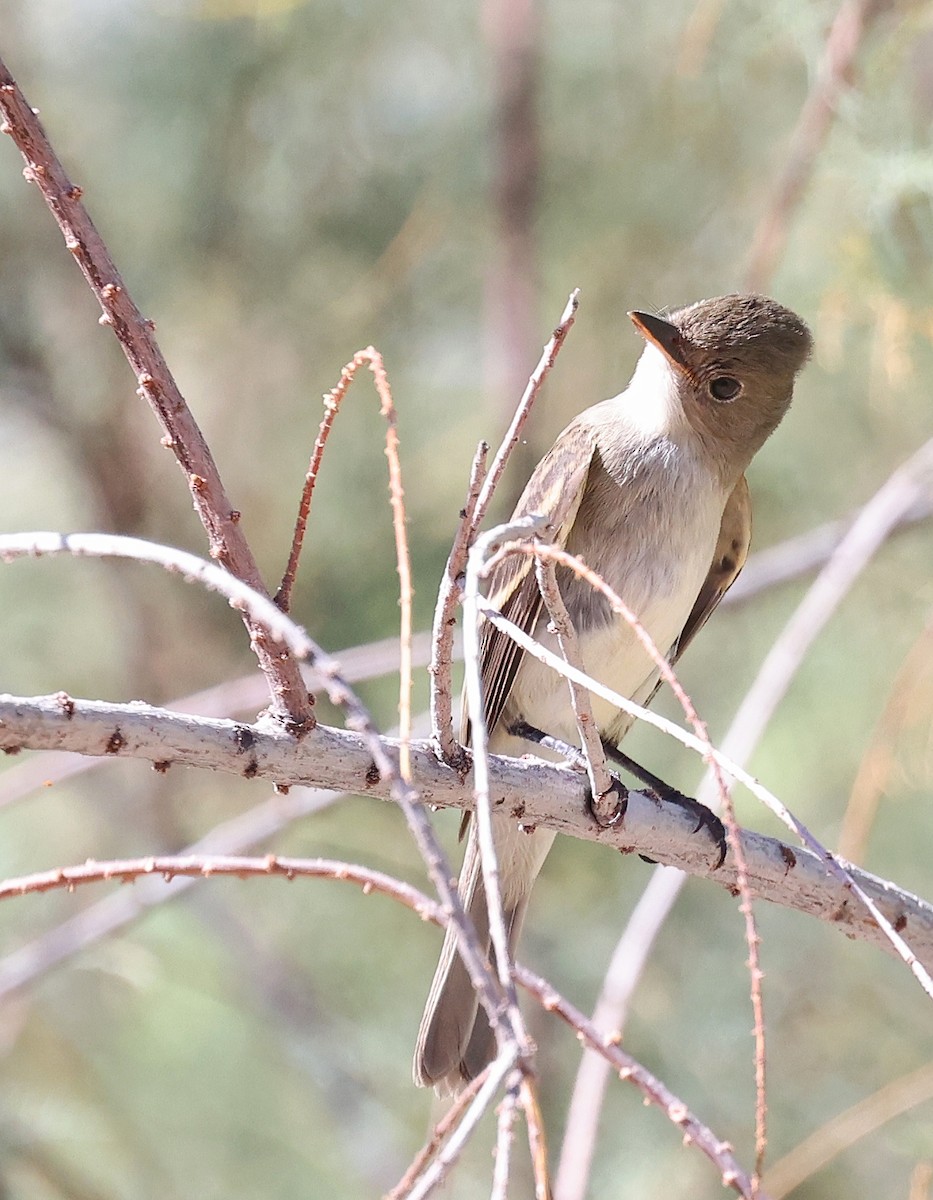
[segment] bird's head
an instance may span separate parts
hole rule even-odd
[[[811,353],[812,339],[806,324],[794,313],[768,297],[734,294],[701,301],[662,317],[640,311],[628,314],[647,343],[633,382],[633,406],[639,405],[639,397],[655,394],[659,419],[669,421],[672,428],[685,421],[707,450],[730,474],[743,471],[759,448],[778,425],[790,405],[795,378]]]

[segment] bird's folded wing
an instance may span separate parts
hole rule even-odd
[[[585,427],[573,426],[573,437],[565,433],[537,466],[513,513],[513,520],[527,515],[543,515],[549,520],[546,533],[554,543],[564,546],[582,499],[595,447],[594,437]],[[530,555],[511,555],[494,570],[489,583],[488,596],[507,618],[529,634],[533,632],[543,605]],[[488,729],[493,730],[501,716],[515,680],[523,652],[511,638],[486,621],[482,632],[480,648],[485,715]],[[464,696],[461,712],[461,741],[469,745],[470,723]]]
[[[677,642],[670,660],[672,664],[677,662],[693,638],[706,622],[741,571],[747,558],[751,534],[751,504],[748,484],[743,474],[725,505],[715,552],[709,571]]]

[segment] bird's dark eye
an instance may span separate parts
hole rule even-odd
[[[716,401],[727,402],[735,399],[742,389],[742,384],[736,378],[724,375],[713,378],[707,386],[710,394]]]

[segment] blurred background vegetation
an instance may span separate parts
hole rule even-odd
[[[768,207],[836,8],[826,0],[618,0],[458,3],[445,0],[0,0],[0,51],[42,118],[199,419],[270,584],[282,572],[298,493],[326,391],[355,350],[372,342],[384,353],[399,410],[420,627],[426,627],[478,438],[497,439],[571,287],[582,287],[581,313],[532,421],[526,450],[498,499],[505,513],[526,469],[575,411],[622,388],[640,349],[625,310],[675,305],[742,287],[753,232]],[[220,881],[196,887],[12,991],[1,1008],[0,1195],[14,1199],[371,1196],[393,1184],[427,1131],[429,1099],[409,1084],[409,1056],[440,936],[396,906],[333,884]],[[787,421],[751,470],[758,549],[853,510],[933,431],[933,3],[881,4],[766,289],[811,321],[818,346]],[[184,483],[46,210],[9,142],[0,146],[0,469],[4,529],[106,529],[206,549]],[[884,732],[887,767],[867,867],[931,898],[933,665],[922,631],[933,606],[933,524],[922,524],[889,543],[819,641],[751,766],[831,845],[899,667],[914,648],[900,719]],[[161,703],[254,669],[242,626],[221,601],[133,564],[46,560],[0,570],[0,688]],[[762,909],[773,1156],[779,1157],[829,1117],[933,1058],[930,1008],[903,967],[800,916]],[[691,882],[639,989],[626,1043],[750,1162],[753,1126],[752,1040],[742,929],[735,902],[717,887]],[[175,850],[268,798],[267,785],[123,762],[38,792],[1,815],[5,875],[111,856]],[[332,651],[394,633],[399,615],[380,421],[368,378],[347,399],[326,457],[293,611]],[[651,869],[570,841],[557,847],[537,888],[522,955],[584,1009],[592,1004],[615,940]],[[609,1092],[592,1196],[714,1198],[721,1184],[662,1116],[618,1083]],[[715,734],[721,733],[805,580],[716,618],[685,660],[683,678]],[[799,1197],[923,1197],[920,1163],[933,1157],[930,1101],[887,1123],[798,1188]],[[397,811],[360,799],[294,823],[270,844],[283,853],[345,857],[425,880]],[[100,899],[104,889],[14,901],[0,912],[3,952],[14,952]],[[545,1118],[556,1149],[580,1050],[564,1028],[531,1014],[543,1057]],[[629,750],[679,786],[694,788],[699,764],[655,735],[636,732]],[[469,1197],[488,1190],[489,1146],[478,1143],[446,1195]],[[394,679],[363,689],[385,727],[395,721]],[[740,819],[773,833],[771,821],[743,797]]]

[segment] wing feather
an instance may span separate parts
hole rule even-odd
[[[534,471],[513,513],[513,520],[528,515],[542,515],[548,518],[548,533],[557,544],[564,546],[582,499],[595,448],[595,440],[589,428],[575,423],[567,428]],[[503,560],[490,579],[488,594],[506,616],[527,633],[533,633],[542,608],[542,601],[530,557],[516,555]],[[482,633],[480,646],[485,715],[488,729],[492,730],[502,715],[520,665],[522,652],[513,640],[487,622]],[[464,696],[461,711],[461,741],[470,744],[469,717]]]
[[[671,660],[672,664],[677,662],[695,636],[709,618],[740,573],[747,558],[751,536],[751,502],[747,480],[743,474],[726,503],[722,518],[718,540],[709,572],[679,637]]]

